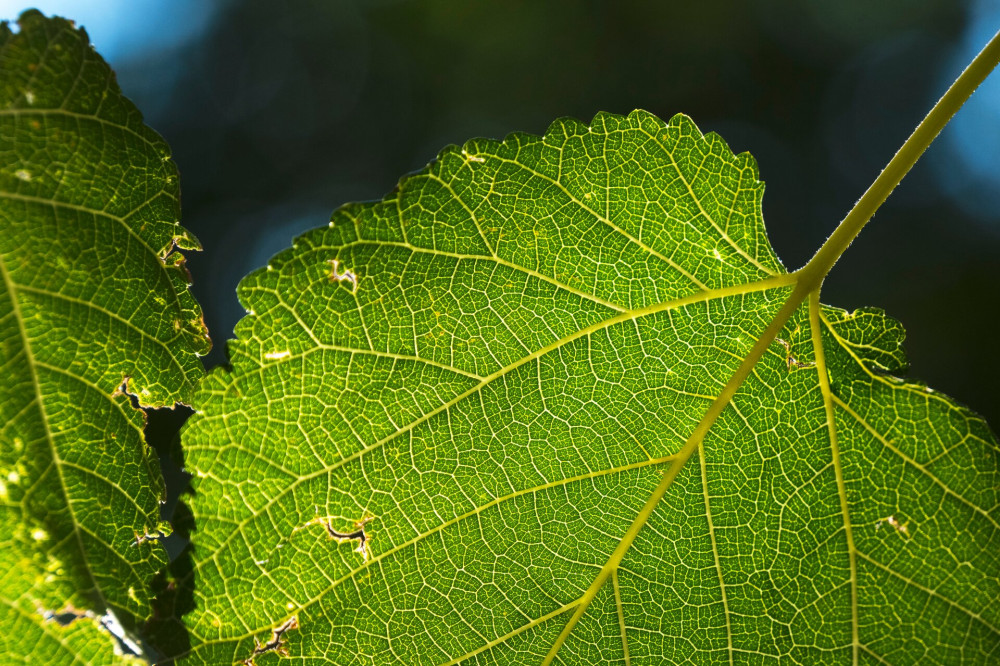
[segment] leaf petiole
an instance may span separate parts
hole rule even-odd
[[[810,292],[813,287],[819,287],[832,267],[886,199],[955,114],[991,72],[1000,62],[1000,31],[998,31],[953,83],[920,123],[883,170],[809,262],[795,273]]]

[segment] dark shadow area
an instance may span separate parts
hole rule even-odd
[[[145,441],[157,452],[167,494],[166,501],[161,507],[161,518],[174,524],[176,532],[160,540],[171,560],[175,559],[187,545],[186,537],[178,532],[175,517],[178,510],[184,511],[181,495],[193,492],[189,484],[191,476],[184,470],[180,431],[186,421],[193,413],[192,409],[183,405],[178,405],[172,409],[146,409]]]
[[[173,409],[147,410],[146,441],[157,451],[167,493],[166,501],[162,507],[162,519],[172,522],[173,534],[161,540],[170,558],[169,566],[157,576],[152,585],[156,599],[153,607],[154,613],[141,632],[147,652],[159,664],[172,663],[175,656],[182,654],[191,647],[187,630],[181,619],[183,615],[193,609],[194,572],[193,549],[190,536],[195,529],[194,516],[182,497],[194,494],[189,482],[191,475],[184,470],[184,460],[179,431],[194,411],[185,406],[179,405]]]
[[[153,616],[145,625],[142,635],[155,664],[172,664],[175,658],[186,653],[191,647],[188,631],[182,620],[184,615],[194,609],[194,596],[195,583],[193,547],[190,543],[190,536],[194,529],[194,519],[186,504],[179,502],[175,511],[174,534],[181,535],[187,545],[171,561],[167,569],[154,580],[152,588],[156,598],[153,608]]]

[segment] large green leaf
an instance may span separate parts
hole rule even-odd
[[[164,498],[157,458],[143,441],[144,414],[131,406],[129,394],[142,406],[162,406],[188,400],[203,369],[197,356],[209,347],[199,309],[187,289],[189,280],[178,249],[198,246],[179,224],[177,172],[164,141],[143,124],[139,112],[121,94],[112,71],[92,49],[86,34],[62,19],[48,19],[34,11],[22,15],[16,35],[5,22],[0,27],[0,367],[0,622],[5,646],[32,663],[104,663],[112,658],[112,638],[98,635],[98,621],[130,627],[150,614],[150,579],[165,563],[165,553],[155,537],[160,532],[159,505]]]
[[[717,663],[987,663],[1000,657],[1000,474],[997,442],[981,420],[943,395],[893,376],[904,371],[901,327],[875,309],[850,313],[820,306],[814,290],[783,270],[766,240],[755,162],[679,115],[666,124],[645,112],[624,117],[601,114],[590,125],[558,120],[543,137],[515,134],[500,142],[477,140],[446,151],[381,202],[347,206],[242,282],[239,295],[248,312],[230,346],[232,369],[214,371],[203,381],[184,440],[187,464],[195,475],[195,570],[177,583],[194,589],[186,657],[190,663],[264,662],[285,651],[304,663],[360,664]]]

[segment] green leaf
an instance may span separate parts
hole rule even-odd
[[[330,664],[745,663],[987,663],[1000,657],[1000,457],[996,440],[982,421],[943,395],[891,375],[904,369],[901,327],[875,309],[850,313],[820,306],[814,286],[783,270],[766,238],[755,162],[679,115],[667,123],[638,110],[627,117],[599,114],[590,125],[557,120],[543,137],[518,134],[451,147],[381,202],[346,206],[241,283],[239,295],[248,311],[229,346],[232,368],[205,377],[184,439],[187,465],[195,475],[195,568],[182,583],[193,588],[193,608],[184,618],[189,634],[188,663],[272,662],[275,652]]]
[[[158,507],[165,498],[156,454],[143,442],[144,414],[130,404],[130,395],[140,406],[170,406],[189,399],[203,368],[197,356],[208,351],[209,343],[199,308],[188,291],[188,276],[178,247],[195,248],[198,244],[179,224],[177,173],[164,140],[143,124],[137,109],[121,94],[112,71],[94,51],[85,32],[32,10],[21,15],[19,33],[0,24],[0,370],[0,595],[0,630],[35,663],[108,663],[115,642],[97,626],[118,620],[128,629],[150,615],[150,578],[165,565],[165,553],[156,538],[162,531]]]

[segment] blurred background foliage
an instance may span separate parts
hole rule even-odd
[[[400,175],[424,166],[445,144],[521,130],[540,134],[555,117],[570,115],[587,122],[599,109],[623,114],[639,106],[666,118],[687,112],[704,131],[718,131],[736,152],[751,151],[767,186],[763,209],[773,245],[790,271],[807,261],[945,88],[1000,25],[1000,0],[778,0],[677,2],[532,0],[477,1],[245,0],[54,0],[37,5],[44,13],[65,15],[87,28],[94,44],[118,72],[120,84],[172,147],[182,175],[184,225],[200,237],[206,249],[188,261],[216,348],[206,360],[209,367],[225,362],[225,343],[242,311],[233,292],[240,278],[289,244],[295,234],[326,223],[331,211],[344,202],[377,198],[393,188]],[[906,324],[913,375],[952,395],[1000,425],[997,383],[1000,378],[1000,73],[995,73],[940,138],[830,275],[823,293],[823,302],[843,307],[880,306]],[[13,19],[26,5],[0,0],[0,17]]]

